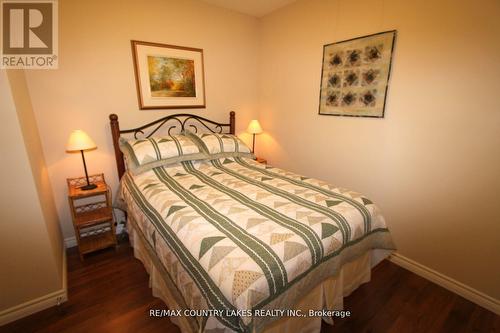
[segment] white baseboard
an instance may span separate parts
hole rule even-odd
[[[390,257],[390,261],[410,271],[447,289],[465,298],[470,301],[495,313],[500,315],[500,301],[477,290],[458,281],[425,266],[397,253],[393,253]]]
[[[62,272],[63,276],[62,277],[63,284],[62,289],[64,290],[65,294],[65,295],[62,301],[63,302],[67,301],[68,297],[67,298],[68,282],[68,277],[67,260],[67,256],[65,248],[63,248],[63,255]]]
[[[1,326],[16,320],[30,315],[56,305],[66,302],[68,298],[67,293],[67,274],[66,253],[64,248],[63,251],[62,276],[62,288],[59,290],[37,298],[12,307],[4,310],[0,312],[0,326]]]
[[[65,248],[69,248],[77,246],[76,236],[71,236],[64,239]]]

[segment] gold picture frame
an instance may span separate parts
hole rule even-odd
[[[203,49],[164,44],[133,40],[131,42],[139,108],[143,110],[148,109],[175,109],[206,108],[203,55]]]

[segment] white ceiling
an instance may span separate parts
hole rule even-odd
[[[266,15],[277,9],[296,1],[297,0],[200,0],[220,7],[222,7],[240,12],[246,14],[257,17],[261,17]]]

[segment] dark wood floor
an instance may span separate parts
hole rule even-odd
[[[84,263],[80,262],[76,249],[68,250],[68,288],[69,300],[60,306],[48,309],[0,328],[0,332],[17,332],[21,333],[38,332],[164,332],[172,333],[180,331],[166,318],[153,318],[148,315],[148,309],[166,309],[165,305],[159,300],[153,297],[148,286],[148,276],[140,262],[133,257],[133,253],[128,243],[122,243],[117,250],[105,250],[88,256]],[[345,309],[352,311],[352,317],[343,319],[336,319],[334,326],[323,324],[323,332],[500,332],[500,317],[388,261],[384,261],[374,269],[371,282],[362,286],[345,300]]]

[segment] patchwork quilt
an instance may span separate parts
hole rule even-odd
[[[201,161],[187,161],[166,167],[159,167],[134,176],[128,173],[122,178],[121,195],[139,228],[163,265],[181,298],[175,301],[186,309],[199,310],[195,319],[200,330],[206,332],[247,332],[261,330],[273,318],[254,315],[256,310],[277,309],[290,309],[307,292],[325,279],[338,273],[343,263],[350,261],[371,249],[393,249],[394,247],[383,217],[375,204],[361,194],[332,186],[322,181],[305,177],[244,158],[235,157]]]

